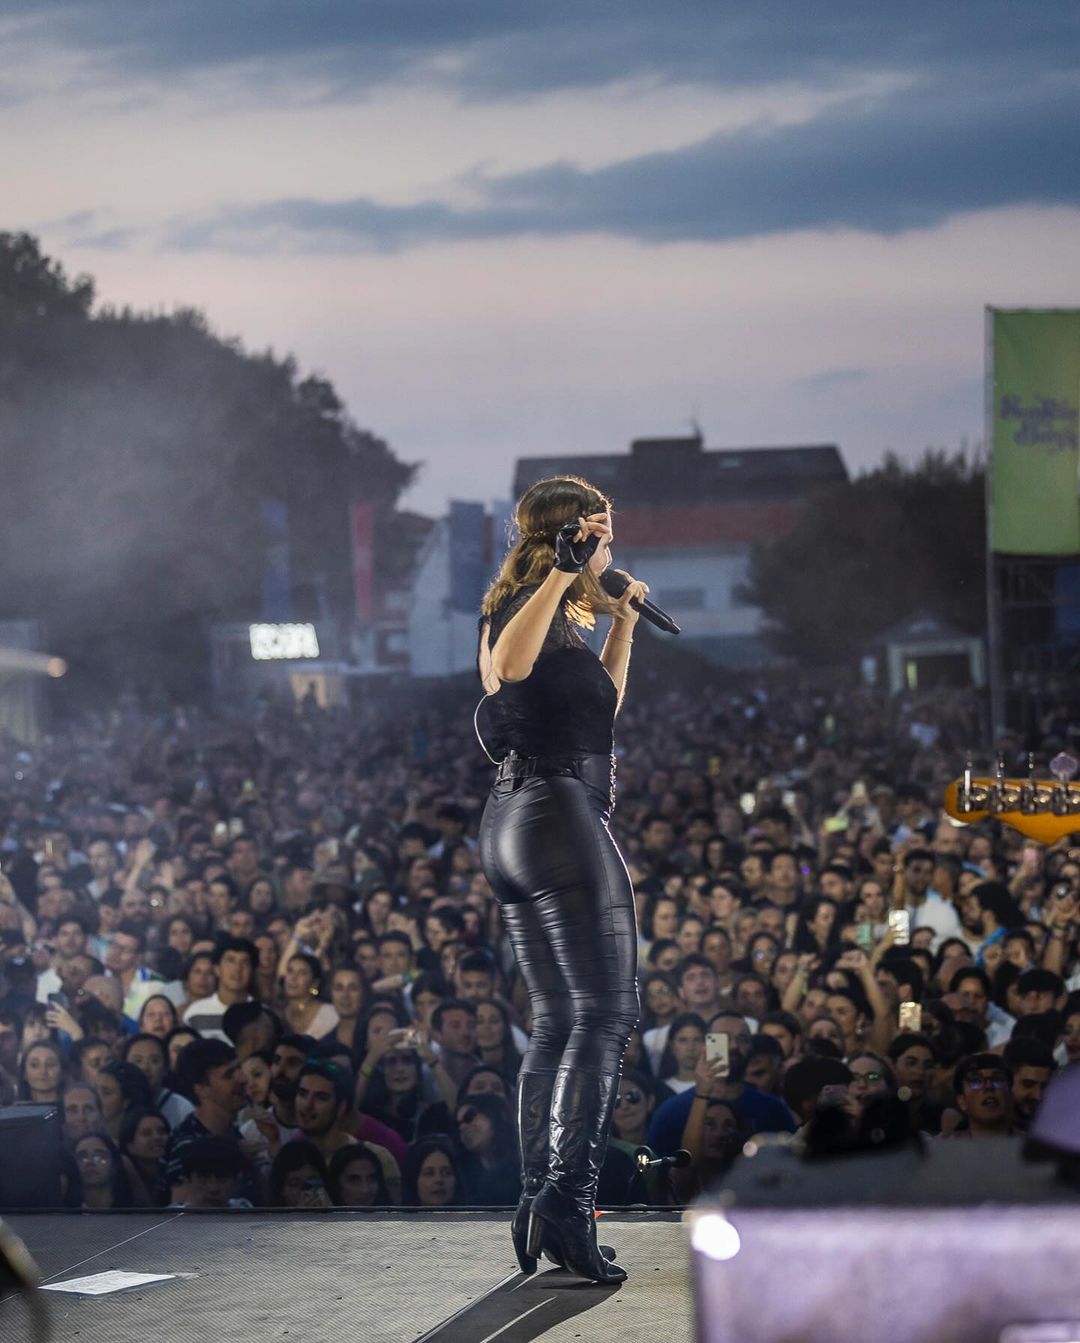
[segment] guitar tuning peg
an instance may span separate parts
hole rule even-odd
[[[1029,814],[1035,810],[1036,805],[1037,783],[1035,777],[1035,757],[1034,752],[1028,752],[1028,763],[1027,778],[1022,784],[1019,791],[1019,807],[1022,812]]]
[[[1080,765],[1076,759],[1065,752],[1060,752],[1051,759],[1049,766],[1051,772],[1064,789],[1075,775]]]
[[[966,812],[973,810],[972,791],[973,763],[973,756],[969,753],[966,758],[960,800],[961,809]]]

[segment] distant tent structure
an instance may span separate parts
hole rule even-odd
[[[981,637],[967,634],[948,625],[926,612],[920,612],[910,619],[894,627],[875,641],[870,654],[871,661],[881,661],[889,692],[893,694],[949,687],[972,686],[980,688],[986,684],[986,661],[984,641]]]

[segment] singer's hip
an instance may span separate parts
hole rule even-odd
[[[555,773],[551,761],[530,767],[516,762],[508,763],[488,795],[479,830],[479,851],[483,869],[500,904],[549,899],[569,917],[576,910],[587,925],[612,922],[612,909],[625,905],[628,928],[633,932],[633,892],[626,866],[608,824],[607,800],[598,777],[587,783],[564,762]],[[583,773],[600,771],[595,760],[584,767]]]

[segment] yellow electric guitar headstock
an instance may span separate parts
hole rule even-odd
[[[973,825],[987,819],[995,819],[1044,845],[1053,845],[1072,833],[1080,831],[1080,783],[1074,785],[1071,781],[1079,766],[1074,758],[1063,753],[1050,760],[1053,781],[1037,780],[1034,776],[1033,762],[1029,756],[1029,773],[1026,779],[1005,778],[1004,761],[999,761],[995,776],[987,778],[973,778],[970,761],[961,779],[955,780],[945,788],[944,809],[955,821]]]

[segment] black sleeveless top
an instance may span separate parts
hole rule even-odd
[[[513,750],[524,756],[553,755],[611,754],[613,750],[613,727],[618,698],[614,681],[566,613],[564,601],[555,613],[540,653],[529,676],[520,682],[504,682],[499,691],[482,701],[487,730],[482,733],[488,752],[497,760]],[[480,619],[480,634],[489,621],[488,648],[492,648],[508,622],[537,589],[536,585],[524,586],[493,613]]]

